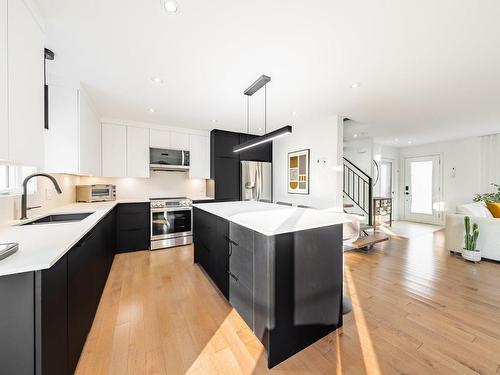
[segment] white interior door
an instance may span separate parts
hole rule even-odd
[[[404,206],[405,220],[433,224],[439,224],[441,219],[441,163],[439,155],[431,155],[433,156],[415,157],[405,159],[405,180],[403,193],[404,195]]]

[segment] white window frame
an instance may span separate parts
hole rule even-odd
[[[7,187],[0,187],[0,196],[16,196],[22,194],[22,183],[25,177],[28,175],[36,172],[36,168],[23,166],[2,164],[1,163],[0,168],[6,168],[6,177]],[[28,183],[28,194],[31,195],[37,193],[37,185],[34,179]],[[31,169],[27,171],[23,171],[24,168],[28,168]]]

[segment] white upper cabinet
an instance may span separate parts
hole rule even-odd
[[[110,124],[102,124],[102,175],[106,177],[127,177],[127,127],[125,126]]]
[[[189,135],[190,151],[190,168],[189,172],[190,178],[210,179],[210,140],[208,136],[196,135]]]
[[[79,147],[80,151],[79,166],[79,173],[86,175],[101,176],[101,126],[99,118],[90,101],[85,91],[81,90],[79,92]]]
[[[49,97],[49,128],[45,133],[45,162],[44,171],[51,173],[65,173],[97,176],[101,176],[101,139],[100,130],[101,126],[97,115],[84,91],[57,85],[50,84],[48,89]]]
[[[150,138],[149,129],[145,128],[132,127],[128,126],[127,129],[127,177],[137,177],[146,178],[150,176],[149,163],[149,144]]]
[[[178,150],[189,150],[189,134],[185,133],[175,132],[171,132],[171,144],[170,148]]]
[[[68,88],[52,85],[49,88],[49,128],[45,135],[45,162],[44,171],[51,173],[60,173],[79,174],[79,165],[78,106],[78,91],[72,88]]]
[[[44,158],[43,119],[44,115],[43,104],[44,100],[43,79],[44,45],[44,35],[41,28],[24,1],[20,0],[8,0],[8,38],[7,49],[8,71],[8,109],[9,123],[8,127],[9,149],[8,159],[25,165],[42,166]]]
[[[154,129],[150,129],[150,147],[152,148],[169,149],[171,146],[171,132],[169,131],[158,130]]]
[[[0,160],[8,160],[9,135],[8,126],[8,86],[7,51],[7,32],[7,0],[0,0],[0,47],[0,72]]]

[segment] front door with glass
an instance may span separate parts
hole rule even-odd
[[[404,210],[405,220],[432,224],[439,224],[441,220],[442,203],[441,202],[441,163],[439,155],[431,155],[433,156],[415,157],[405,159],[405,180],[403,192],[405,205]]]

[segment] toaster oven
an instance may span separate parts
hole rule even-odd
[[[116,185],[98,184],[92,185],[76,185],[76,202],[93,202],[112,201],[116,200]]]

